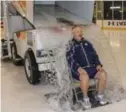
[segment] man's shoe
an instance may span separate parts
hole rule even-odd
[[[98,101],[99,101],[100,104],[103,105],[107,104],[107,102],[104,97],[104,95],[98,95],[94,98]]]
[[[88,97],[83,99],[83,104],[82,104],[85,109],[87,109],[91,108],[91,104],[89,98]]]

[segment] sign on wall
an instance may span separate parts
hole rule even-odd
[[[113,20],[109,21],[108,22],[108,26],[126,26],[126,21],[114,21],[116,20],[112,21]]]
[[[98,20],[97,19],[96,24],[102,28],[114,28],[121,29],[119,28],[123,29],[126,29],[126,20]]]

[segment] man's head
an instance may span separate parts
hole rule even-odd
[[[76,25],[72,27],[72,30],[74,38],[75,39],[78,41],[80,41],[82,39],[83,33],[83,27],[80,25]]]

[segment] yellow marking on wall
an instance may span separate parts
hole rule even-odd
[[[20,13],[23,14],[23,12],[26,16],[27,8],[27,2],[26,4],[27,1],[26,0],[22,1],[18,0],[20,1],[12,1],[13,4]]]
[[[6,32],[5,27],[4,23],[2,24],[0,24],[0,40],[5,38],[5,30]],[[1,19],[0,23],[3,22]]]
[[[20,6],[23,10],[25,13],[26,15],[26,9],[27,7],[26,0],[22,1],[18,1],[18,2]]]
[[[125,30],[126,32],[126,28],[120,28],[108,27],[104,27],[101,29],[106,30]]]

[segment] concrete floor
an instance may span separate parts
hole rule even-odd
[[[87,112],[125,112],[126,110],[126,100],[123,100],[123,101],[113,104],[101,107],[90,110],[85,111]]]
[[[23,67],[18,67],[14,66],[11,62],[2,62],[1,72],[2,78],[1,76],[2,86],[2,105],[2,112],[42,112],[42,110],[46,111],[47,112],[51,112],[48,106],[45,101],[46,101],[44,95],[46,92],[47,94],[47,89],[49,89],[51,88],[47,85],[40,84],[35,86],[30,85],[27,81],[25,75]]]
[[[122,82],[123,87],[126,88],[126,81],[125,83],[126,79],[126,67],[125,69],[126,65],[126,32],[125,30],[121,31],[122,30],[118,31],[117,30],[113,31],[115,30],[108,31],[110,30],[105,30],[104,32],[109,41],[110,45],[112,49],[112,52],[116,62],[117,69],[119,70],[119,74],[121,75],[121,81],[119,82]]]

